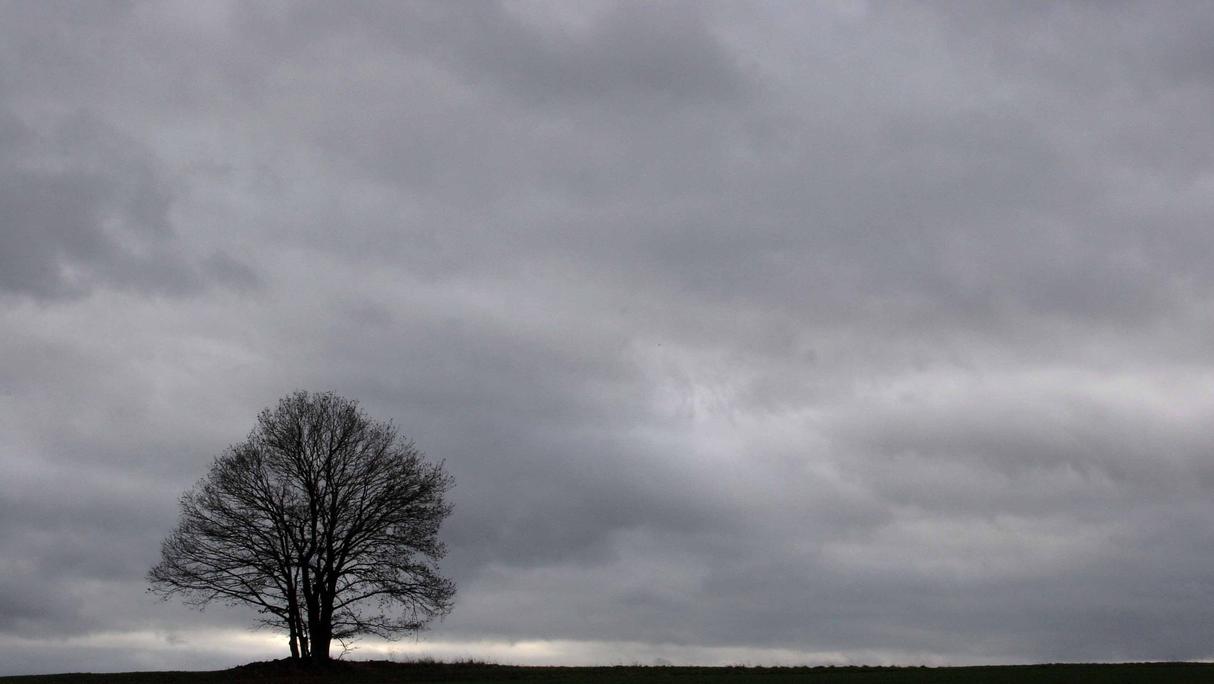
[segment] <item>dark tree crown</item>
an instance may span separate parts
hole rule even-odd
[[[208,474],[180,498],[180,524],[162,544],[161,560],[149,573],[150,589],[166,598],[179,595],[190,605],[201,606],[216,600],[257,607],[262,623],[287,629],[293,656],[326,660],[332,639],[344,644],[362,634],[390,638],[421,629],[434,618],[449,613],[456,587],[438,572],[437,562],[446,553],[437,531],[452,509],[444,495],[454,484],[441,462],[431,462],[389,422],[371,420],[354,401],[332,394],[300,391],[281,399],[275,408],[262,410],[249,437],[215,459]]]

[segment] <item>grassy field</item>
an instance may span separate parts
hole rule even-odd
[[[394,682],[437,682],[467,684],[504,681],[565,683],[698,684],[757,682],[763,684],[802,682],[813,684],[908,684],[980,682],[985,684],[1062,683],[1105,684],[1214,682],[1214,664],[1167,663],[1151,664],[1081,665],[1042,665],[940,668],[832,667],[809,668],[803,667],[523,667],[465,663],[440,663],[344,662],[325,672],[309,671],[282,662],[256,663],[224,671],[204,672],[146,672],[111,674],[63,674],[32,676],[0,677],[0,684],[99,684],[113,682],[125,684],[250,682],[273,683],[300,682],[332,682],[346,684]]]

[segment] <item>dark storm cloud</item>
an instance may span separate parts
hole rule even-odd
[[[13,293],[31,295],[39,299],[83,296],[99,284],[160,294],[177,295],[198,292],[209,279],[245,287],[256,286],[258,277],[236,259],[220,251],[210,256],[201,270],[175,248],[171,217],[172,191],[149,153],[135,140],[125,136],[96,117],[85,113],[71,114],[41,131],[0,110],[0,142],[5,152],[0,170],[0,212],[4,213],[4,230],[0,237],[0,288]]]
[[[592,660],[620,661],[622,647],[706,659],[820,658],[948,662],[1208,657],[1201,635],[1214,576],[1208,557],[1211,399],[1212,272],[1210,13],[1199,5],[818,5],[364,3],[353,10],[302,1],[288,4],[7,4],[0,74],[0,285],[8,303],[0,317],[0,656],[10,671],[57,671],[55,638],[72,637],[73,659],[120,638],[135,655],[99,661],[115,668],[233,658],[222,637],[194,642],[194,631],[246,625],[241,611],[191,612],[141,596],[142,575],[173,521],[175,497],[278,396],[297,388],[337,390],[398,425],[457,477],[446,567],[462,586],[456,610],[433,634],[452,643],[576,640]]]
[[[368,2],[359,13],[346,13],[323,3],[303,2],[281,9],[254,6],[240,9],[252,35],[267,36],[279,52],[297,51],[301,35],[324,41],[351,37],[374,40],[393,50],[450,69],[460,79],[534,104],[595,104],[607,100],[629,108],[639,100],[701,103],[743,96],[747,86],[737,60],[713,34],[705,16],[708,8],[691,5],[652,6],[634,2],[605,5],[589,12],[589,21],[580,20],[581,10],[511,6],[491,2],[478,7],[433,3]]]

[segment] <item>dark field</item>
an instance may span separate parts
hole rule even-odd
[[[1214,682],[1214,664],[1167,663],[1151,664],[1000,666],[939,668],[833,667],[808,668],[804,667],[523,667],[465,663],[396,663],[379,661],[339,663],[324,672],[309,671],[282,661],[252,664],[218,672],[146,672],[111,674],[65,674],[32,676],[0,677],[0,684],[97,684],[115,682],[130,684],[175,683],[206,684],[224,682],[331,682],[355,684],[389,682],[438,682],[467,683],[515,681],[519,682],[592,683],[676,684],[753,682],[766,683],[801,682],[829,684],[899,684],[979,682],[991,684],[1080,682],[1090,684],[1145,682],[1176,683]]]

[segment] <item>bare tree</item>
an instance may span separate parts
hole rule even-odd
[[[431,463],[389,423],[370,420],[355,402],[330,393],[297,392],[280,400],[276,408],[262,410],[249,437],[214,460],[209,473],[180,499],[180,523],[163,543],[161,561],[149,572],[150,590],[167,598],[180,594],[188,604],[201,607],[215,600],[257,607],[263,624],[287,630],[292,657],[327,662],[332,640],[344,644],[364,634],[392,638],[424,628],[429,621],[450,611],[455,584],[438,574],[437,562],[446,553],[437,531],[451,509],[443,497],[454,483],[441,463]]]

